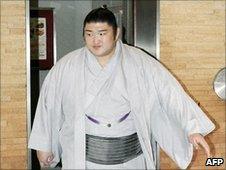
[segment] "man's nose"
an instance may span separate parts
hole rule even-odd
[[[98,36],[97,34],[93,36],[93,42],[96,43],[100,42],[100,36]]]

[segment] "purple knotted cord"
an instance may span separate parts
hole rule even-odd
[[[99,124],[101,123],[97,120],[87,115],[86,115],[88,119],[97,124]]]
[[[126,119],[130,113],[132,111],[129,112],[123,116],[123,117],[118,120],[119,123]]]
[[[100,123],[99,121],[95,119],[90,116],[89,116],[86,114],[85,114],[88,119],[97,124],[101,124]],[[126,114],[121,118],[117,121],[119,123],[125,120],[129,115],[131,111]]]

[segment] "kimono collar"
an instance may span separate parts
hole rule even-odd
[[[120,40],[116,42],[116,47],[115,51],[113,55],[108,62],[105,67],[102,67],[99,63],[97,59],[90,51],[86,46],[85,49],[85,53],[86,51],[85,58],[85,62],[86,68],[87,66],[90,71],[90,72],[96,76],[97,76],[101,73],[103,73],[107,75],[110,75],[114,69],[118,62],[120,58],[121,50]]]

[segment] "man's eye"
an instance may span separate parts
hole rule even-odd
[[[103,36],[107,33],[99,33],[100,36]]]
[[[86,33],[87,36],[91,37],[93,35],[90,33]]]

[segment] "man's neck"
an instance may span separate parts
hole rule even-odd
[[[110,57],[111,56],[107,57],[97,57],[98,63],[103,67],[105,67],[112,56]]]

